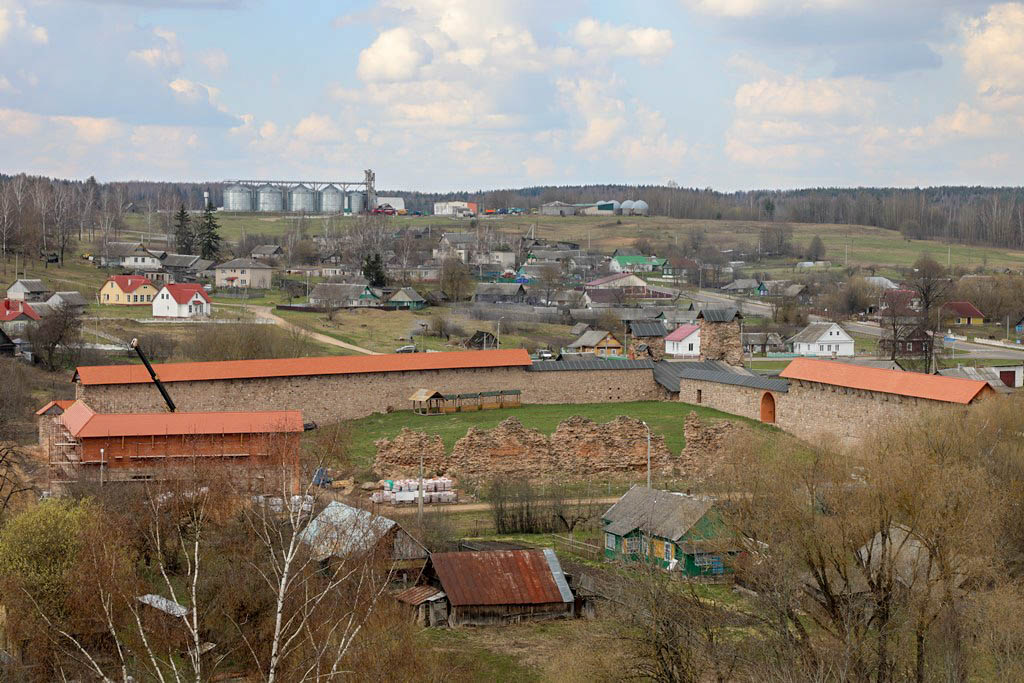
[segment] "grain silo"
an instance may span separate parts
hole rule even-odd
[[[329,185],[320,190],[320,212],[328,214],[338,214],[343,212],[345,199],[343,192],[334,185]]]
[[[223,196],[223,202],[224,210],[230,212],[248,212],[252,211],[252,202],[253,196],[250,188],[237,184],[233,184],[224,189]]]
[[[267,184],[260,187],[257,192],[257,210],[261,212],[280,212],[284,210],[283,193],[281,189],[272,185]]]
[[[316,212],[316,194],[309,188],[302,183],[291,189],[289,194],[290,200],[290,210],[293,212],[312,213]]]
[[[649,207],[647,203],[643,200],[636,200],[633,204],[633,214],[636,215],[646,216],[649,215]]]
[[[349,207],[350,213],[354,215],[361,214],[364,210],[364,195],[360,192],[351,192],[349,195]]]

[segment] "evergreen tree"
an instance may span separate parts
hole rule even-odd
[[[808,249],[807,256],[808,260],[817,261],[823,260],[826,252],[824,244],[820,236],[816,235],[812,240]]]
[[[362,273],[371,287],[384,287],[387,283],[387,278],[381,255],[378,253],[366,256],[362,268]]]
[[[200,224],[195,237],[195,245],[200,251],[201,257],[205,259],[216,260],[219,255],[221,243],[221,238],[219,234],[219,225],[214,214],[212,203],[209,203],[203,213]]]
[[[175,215],[174,220],[175,241],[178,253],[185,254],[192,254],[195,247],[195,240],[196,236],[191,224],[191,220],[188,212],[182,203],[179,210]]]

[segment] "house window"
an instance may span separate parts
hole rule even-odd
[[[241,269],[240,272],[241,274],[245,274],[246,272],[246,270],[245,269]]]
[[[605,548],[609,550],[615,550],[616,546],[616,539],[615,535],[610,533],[605,533]]]
[[[625,542],[626,553],[631,554],[636,554],[640,549],[640,537],[632,536],[634,537],[626,537]]]
[[[707,573],[716,574],[724,574],[724,564],[720,555],[705,553],[697,553],[694,557],[695,566]]]
[[[819,345],[819,351],[823,351],[824,349],[824,345],[820,344]]]
[[[664,550],[663,557],[664,561],[669,562],[673,559],[673,543],[665,541],[664,544]]]
[[[702,403],[702,391],[701,389],[697,389],[696,399],[696,403],[698,403],[698,404]]]
[[[694,349],[694,345],[693,343],[689,343],[688,348],[688,350],[692,352]]]

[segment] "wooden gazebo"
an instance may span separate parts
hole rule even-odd
[[[446,413],[445,408],[446,400],[445,396],[436,390],[424,389],[418,389],[410,398],[413,404],[413,410],[416,414],[425,415],[440,415]]]

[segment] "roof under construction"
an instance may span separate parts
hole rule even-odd
[[[163,413],[107,414],[97,413],[82,401],[76,401],[60,415],[60,421],[75,438],[87,438],[222,434],[252,434],[298,432],[304,431],[301,411],[219,412],[190,413],[186,412]]]
[[[469,552],[433,553],[429,559],[452,606],[462,606],[565,603],[574,601],[557,558],[551,549],[541,550],[508,550]]]
[[[526,349],[503,349],[497,350],[354,356],[338,356],[155,364],[153,368],[162,382],[201,381],[391,372],[508,367],[529,367],[532,362]],[[77,368],[73,380],[85,385],[137,384],[153,382],[148,372],[142,365],[111,365],[107,366],[81,366]]]

